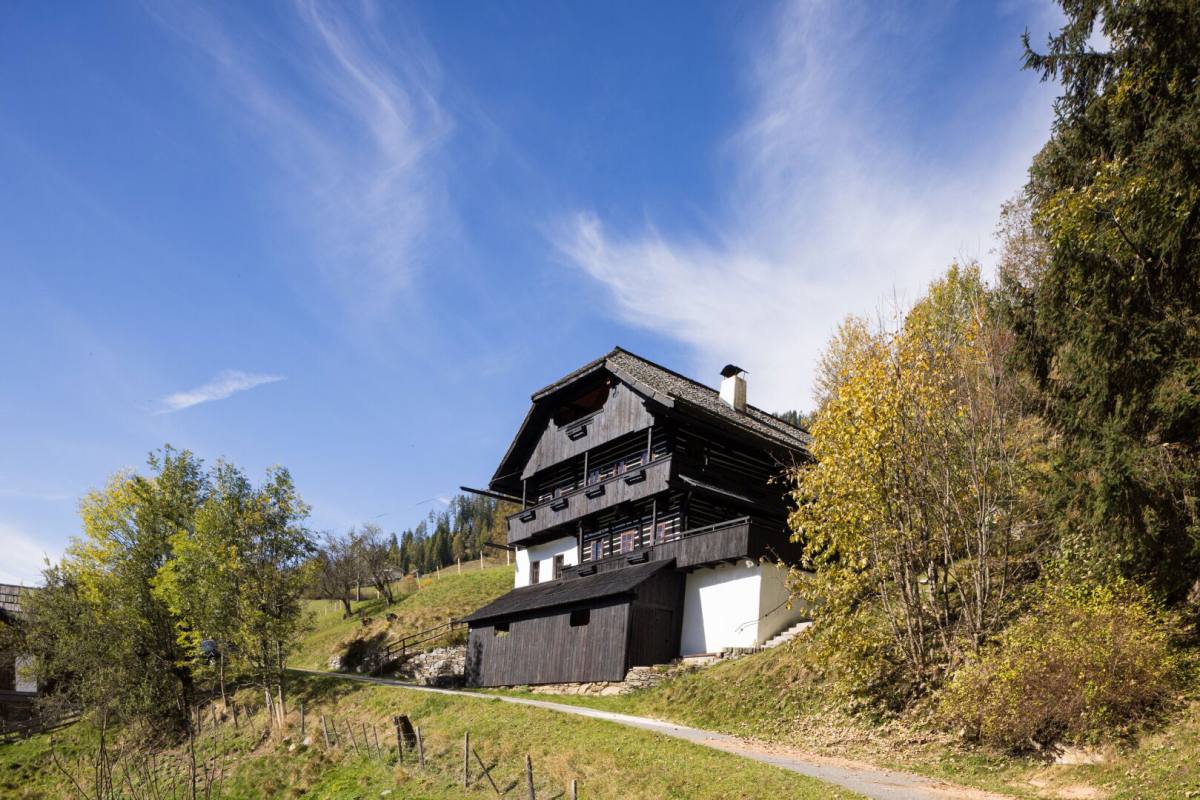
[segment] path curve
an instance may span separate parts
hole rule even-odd
[[[786,747],[753,742],[734,736],[653,719],[540,700],[422,686],[388,679],[304,669],[289,669],[294,672],[382,685],[410,690],[495,700],[603,720],[663,734],[735,754],[811,777],[848,789],[875,800],[946,800],[951,797],[969,800],[1008,800],[1009,796],[958,785],[911,773],[886,769],[855,761],[814,756]]]

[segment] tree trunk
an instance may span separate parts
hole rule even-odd
[[[219,672],[220,690],[222,701],[223,710],[228,712],[228,703],[226,691],[225,666],[225,653],[221,649],[219,656]]]
[[[352,611],[351,602],[348,596],[344,596],[340,599],[343,605],[344,612],[343,615],[343,619],[347,619],[352,615]]]
[[[283,687],[285,667],[283,652],[282,643],[277,641],[276,646],[277,674],[277,694],[279,701],[281,721],[286,714],[286,708],[284,691]]]

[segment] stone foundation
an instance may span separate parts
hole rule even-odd
[[[530,686],[530,691],[536,693],[566,695],[593,695],[606,696],[626,694],[636,690],[650,688],[677,677],[681,674],[694,670],[694,666],[677,663],[667,665],[632,667],[626,675],[623,681],[615,682],[601,682],[550,684]]]
[[[388,666],[388,671],[393,678],[412,681],[420,685],[442,687],[454,687],[463,685],[464,679],[466,645],[452,647],[440,648],[410,655]]]

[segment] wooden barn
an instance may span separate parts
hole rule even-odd
[[[490,483],[490,491],[517,500],[522,508],[508,519],[508,543],[517,550],[515,589],[465,618],[468,623],[467,683],[477,686],[620,681],[631,667],[665,663],[677,657],[759,645],[803,617],[788,606],[785,567],[799,556],[786,527],[788,508],[783,486],[771,481],[787,467],[808,458],[808,433],[746,403],[746,380],[740,368],[724,368],[719,391],[618,348],[534,394],[531,408]]]

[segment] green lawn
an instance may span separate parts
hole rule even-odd
[[[364,589],[364,600],[353,604],[354,616],[343,620],[341,604],[325,600],[308,601],[312,627],[299,643],[299,650],[290,662],[292,666],[310,669],[326,669],[330,657],[342,651],[347,643],[355,638],[366,638],[379,642],[388,641],[429,628],[467,614],[512,589],[515,568],[511,566],[494,566],[480,570],[467,564],[460,575],[453,566],[438,575],[423,578],[419,589],[412,577],[394,584],[396,602],[389,608],[383,598],[374,598],[374,590]],[[389,624],[384,618],[387,613],[394,613],[398,620]],[[371,620],[370,625],[362,625],[363,617]]]
[[[1111,745],[1103,751],[1104,763],[1059,765],[968,747],[931,723],[926,709],[901,717],[851,715],[832,698],[803,638],[782,647],[691,673],[655,688],[615,697],[540,695],[517,689],[497,692],[656,718],[785,745],[816,754],[852,758],[983,788],[1028,797],[1166,798],[1200,796],[1200,696],[1193,691],[1176,710],[1134,741]]]
[[[495,701],[407,691],[329,678],[298,675],[290,679],[292,704],[305,703],[310,745],[299,744],[297,711],[291,712],[291,742],[278,737],[256,745],[244,721],[236,734],[228,723],[203,735],[199,749],[202,758],[224,749],[227,777],[221,791],[228,797],[368,797],[441,798],[495,796],[472,757],[472,780],[467,790],[462,787],[462,743],[465,730],[501,790],[514,797],[524,797],[524,758],[532,756],[537,795],[546,798],[564,795],[572,779],[578,780],[581,798],[722,798],[726,797],[851,798],[859,795],[734,755],[646,731]],[[70,796],[62,778],[50,764],[48,737],[40,736],[19,744],[0,748],[0,797],[35,798]],[[336,746],[325,748],[320,730],[320,714],[335,722],[344,735],[346,721],[359,733],[363,723],[378,728],[385,751],[383,760]],[[388,719],[403,712],[423,731],[427,770],[422,774],[410,760],[398,765]],[[66,762],[87,751],[95,736],[79,724],[57,734],[58,746]],[[180,765],[182,748],[159,756]],[[253,693],[247,692],[238,699],[253,703]]]

